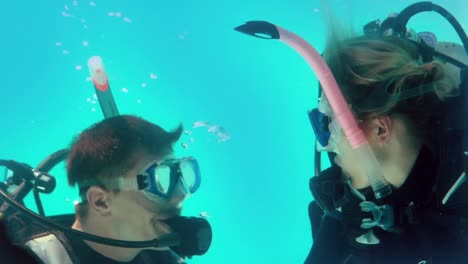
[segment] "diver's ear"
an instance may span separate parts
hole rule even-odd
[[[374,142],[378,144],[381,144],[387,142],[390,138],[392,132],[393,124],[393,119],[389,116],[382,116],[374,118],[370,121],[368,127],[369,131],[369,135]]]
[[[111,192],[102,188],[98,186],[92,186],[88,189],[87,194],[87,199],[91,208],[97,212],[98,214],[105,215],[110,215],[111,209],[110,211],[111,199]]]

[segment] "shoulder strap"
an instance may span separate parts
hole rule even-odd
[[[32,239],[24,244],[31,249],[44,263],[51,264],[73,264],[73,263],[67,251],[61,241],[57,237],[56,235],[50,233],[50,234],[37,237]]]

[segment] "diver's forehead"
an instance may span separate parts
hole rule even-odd
[[[137,167],[134,169],[140,173],[144,172],[154,164],[158,164],[168,159],[175,159],[176,157],[174,153],[169,153],[169,154],[159,157],[152,155],[142,155],[140,158],[139,162],[137,162]]]
[[[155,157],[148,159],[146,165],[147,163],[146,168],[148,168],[154,164],[160,164],[164,162],[165,161],[169,160],[178,159],[176,154],[172,153],[170,153],[160,157]]]

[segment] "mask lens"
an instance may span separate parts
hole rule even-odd
[[[170,175],[170,167],[166,165],[161,165],[163,166],[159,166],[155,169],[154,176],[155,182],[155,186],[153,187],[157,188],[158,192],[162,194],[167,194],[169,190],[171,182]]]
[[[194,160],[182,160],[180,163],[180,170],[185,183],[187,188],[193,193],[196,189],[198,184],[197,170],[198,172],[197,165]]]
[[[326,115],[322,113],[317,109],[313,109],[309,114],[309,118],[311,123],[317,139],[322,146],[327,146],[329,141],[330,133],[328,126],[329,126],[329,117]]]
[[[183,185],[188,192],[193,193],[197,190],[200,184],[200,177],[198,164],[196,160],[192,158],[186,158],[182,159],[167,160],[158,165],[156,164],[149,168],[146,172],[149,177],[149,186],[148,191],[154,194],[165,197],[169,197],[175,186],[178,181]],[[175,177],[182,177],[179,179],[173,177]]]

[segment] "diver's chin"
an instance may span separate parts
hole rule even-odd
[[[359,190],[364,189],[368,187],[370,187],[370,183],[367,178],[361,177],[362,178],[354,177],[349,177],[351,180],[351,184],[354,188]],[[346,175],[345,177],[347,177]]]
[[[158,240],[165,236],[170,234],[174,232],[173,231],[169,225],[163,222],[163,220],[154,219],[152,224],[153,224],[154,231]],[[165,247],[163,248],[155,248],[153,249],[162,250],[166,250],[169,248]]]
[[[171,218],[180,216],[181,214],[181,208],[174,208],[169,211],[161,214],[155,215],[152,220],[155,230],[159,237],[161,235],[166,235],[171,233],[173,232],[171,228],[165,221]]]

